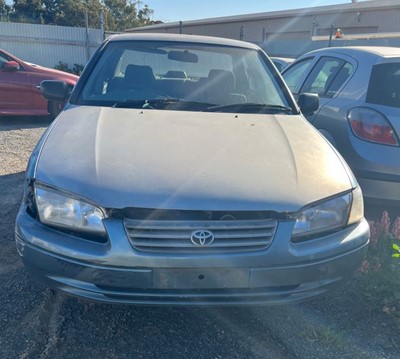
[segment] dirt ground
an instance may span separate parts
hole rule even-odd
[[[87,303],[52,292],[29,275],[19,258],[14,243],[14,223],[21,197],[24,172],[30,152],[50,122],[45,119],[0,119],[0,243],[1,247],[0,256],[0,358],[264,358],[400,358],[400,329],[382,310],[370,310],[361,294],[357,290],[357,280],[353,279],[343,287],[320,298],[302,304],[267,307],[229,308],[159,308],[116,306]],[[370,210],[373,216],[380,213],[380,208]]]

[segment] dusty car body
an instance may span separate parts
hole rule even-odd
[[[33,153],[28,166],[24,198],[16,222],[16,241],[18,250],[27,268],[51,286],[71,295],[102,302],[156,305],[232,305],[281,303],[302,300],[323,293],[350,278],[364,257],[369,239],[369,227],[363,216],[362,194],[354,177],[344,161],[325,138],[303,118],[296,103],[273,65],[264,52],[254,45],[225,39],[179,35],[141,34],[113,36],[103,44],[87,66],[72,94],[69,103],[45,133]],[[47,97],[58,98],[65,96],[65,83],[44,82],[41,89]],[[314,97],[303,96],[302,108],[315,108]]]
[[[59,102],[47,101],[42,95],[38,87],[43,80],[60,80],[66,82],[71,90],[78,80],[78,76],[61,71],[40,66],[25,62],[10,54],[0,49],[0,116],[6,115],[8,116],[19,115],[50,115],[54,117],[59,113],[61,105]]]
[[[383,204],[400,204],[400,198],[400,88],[400,49],[391,47],[342,47],[316,50],[302,56],[282,73],[290,88],[296,96],[303,92],[319,94],[320,100],[320,108],[312,113],[305,114],[307,119],[329,139],[347,161],[361,186],[364,196],[368,201]]]

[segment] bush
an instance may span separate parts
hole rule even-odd
[[[84,66],[79,64],[74,64],[72,68],[69,67],[67,63],[64,63],[60,61],[57,65],[54,66],[55,69],[66,72],[72,73],[79,76],[82,73]]]
[[[383,213],[380,221],[373,221],[369,222],[371,231],[370,243],[367,256],[359,270],[358,276],[360,288],[362,293],[369,303],[376,309],[381,310],[400,321],[400,223],[400,217],[398,217],[392,225],[387,211]]]

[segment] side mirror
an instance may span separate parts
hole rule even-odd
[[[10,71],[8,72],[17,71],[20,67],[20,66],[18,62],[14,61],[9,61],[5,63],[4,64],[2,68],[5,71]]]
[[[62,103],[68,99],[69,95],[69,89],[67,83],[63,81],[53,80],[43,80],[40,85],[39,88],[44,98],[51,101],[61,102]]]
[[[309,115],[318,110],[319,106],[319,96],[318,94],[310,93],[303,93],[299,95],[298,101],[297,101],[301,111],[304,115]]]

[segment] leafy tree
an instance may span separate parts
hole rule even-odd
[[[8,21],[9,19],[9,14],[11,10],[11,7],[4,1],[6,0],[0,0],[0,21]]]
[[[12,21],[19,22],[25,22],[66,26],[74,26],[81,27],[85,26],[85,13],[88,12],[89,27],[96,28],[100,28],[100,13],[103,12],[105,21],[105,30],[112,31],[122,31],[127,28],[136,27],[151,24],[151,17],[154,11],[140,1],[135,0],[13,0],[13,4],[9,16]],[[2,8],[2,4],[6,0],[0,0],[0,9]]]
[[[140,1],[124,0],[104,0],[104,8],[106,30],[115,31],[123,31],[124,29],[142,26],[146,25],[150,23],[153,10],[150,9]]]
[[[88,12],[89,27],[98,28],[100,23],[99,16],[102,6],[99,0],[54,0],[45,0],[48,2],[58,2],[57,6],[54,6],[53,15],[53,19],[52,24],[64,26],[68,26],[85,27],[85,14],[87,10]]]
[[[42,23],[42,17],[41,17],[43,9],[42,7],[41,0],[14,0],[14,3],[12,7],[12,10],[9,15],[11,21],[17,22],[38,23]]]

